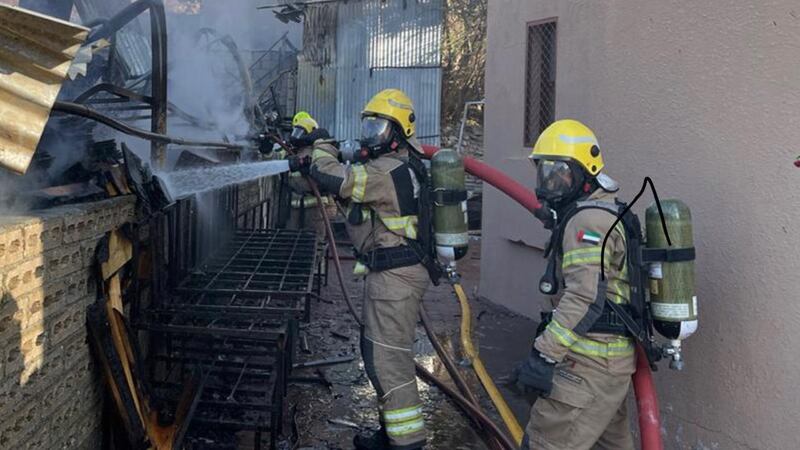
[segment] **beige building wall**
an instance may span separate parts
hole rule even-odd
[[[685,343],[686,368],[681,374],[665,369],[656,373],[667,449],[800,449],[800,255],[798,251],[800,214],[800,170],[792,165],[800,150],[800,3],[792,0],[637,1],[547,0],[490,0],[486,99],[486,161],[532,187],[533,171],[523,159],[530,150],[523,148],[526,23],[554,17],[558,18],[557,47],[556,118],[580,118],[596,131],[606,158],[607,172],[622,182],[624,199],[632,199],[645,176],[652,177],[662,198],[677,197],[688,203],[694,214],[700,330]],[[484,232],[481,289],[483,296],[530,315],[537,311],[536,283],[543,267],[541,252],[525,245],[540,246],[547,234],[533,218],[493,189],[484,190]],[[637,210],[641,211],[653,199],[648,195]]]

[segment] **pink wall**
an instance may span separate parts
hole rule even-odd
[[[800,257],[797,246],[800,217],[800,169],[793,167],[800,137],[800,4],[792,0],[756,1],[733,0],[697,2],[682,0],[629,2],[618,0],[490,0],[486,98],[486,161],[532,187],[534,173],[524,158],[530,150],[523,148],[524,93],[526,22],[558,17],[557,89],[556,116],[581,119],[596,131],[606,158],[607,173],[621,181],[625,200],[637,193],[643,176],[652,176],[662,198],[679,197],[691,206],[695,219],[700,332],[685,342],[686,369],[681,374],[665,369],[657,373],[667,449],[800,449],[797,421],[800,414],[800,276]],[[521,239],[536,247],[547,237],[537,222],[495,190],[485,188],[481,295],[532,316],[539,301],[536,284],[543,267],[541,252],[510,242]],[[651,201],[643,198],[640,212]]]

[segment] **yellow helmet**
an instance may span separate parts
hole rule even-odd
[[[375,95],[367,104],[362,112],[362,117],[375,116],[383,118],[393,122],[397,125],[402,132],[405,138],[409,138],[415,134],[416,129],[414,108],[411,100],[403,91],[396,89],[386,89]]]
[[[298,111],[294,116],[292,121],[292,125],[293,127],[298,126],[299,121],[303,119],[311,119],[312,117],[308,112],[304,111]]]
[[[306,134],[311,133],[314,129],[318,128],[318,124],[311,116],[306,118],[300,118],[299,120],[295,120],[293,124],[294,128],[299,128],[305,131]]]
[[[555,122],[548,126],[540,135],[536,142],[530,155],[531,160],[551,160],[572,161],[578,163],[590,176],[597,176],[604,166],[597,139],[592,130],[582,123],[571,119],[563,119]]]

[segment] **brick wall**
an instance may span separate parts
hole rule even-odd
[[[33,449],[100,448],[100,418],[104,386],[90,354],[85,323],[86,306],[95,300],[96,286],[90,271],[97,242],[105,233],[133,219],[135,201],[134,197],[123,197],[93,203],[65,206],[18,216],[0,218],[0,418],[0,448]]]

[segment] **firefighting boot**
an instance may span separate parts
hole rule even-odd
[[[360,434],[355,436],[353,442],[356,450],[391,450],[392,448],[389,442],[388,436],[382,427],[381,429],[370,434]],[[410,448],[407,450],[423,450],[423,445],[418,447]]]
[[[356,450],[390,450],[390,446],[388,438],[384,429],[382,428],[369,434],[359,434],[354,437],[353,442]]]

